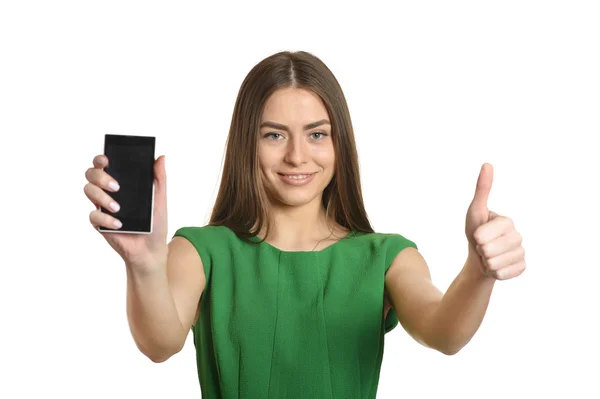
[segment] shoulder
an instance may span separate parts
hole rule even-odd
[[[356,238],[369,244],[379,251],[384,251],[386,254],[386,258],[392,258],[396,256],[398,252],[407,247],[412,247],[417,249],[417,244],[412,240],[401,234],[397,233],[374,232],[372,233],[356,233]]]
[[[418,248],[417,244],[413,241],[400,234],[382,234],[385,236],[386,268],[386,280],[395,279],[402,275],[412,274],[421,276],[428,273],[428,268],[425,260]]]
[[[364,252],[367,251],[369,257],[378,259],[384,263],[385,272],[389,268],[396,257],[406,248],[413,248],[417,251],[417,245],[414,241],[399,233],[373,232],[371,233],[357,232],[350,235],[351,244],[350,248],[356,251],[360,251],[362,256],[365,256]]]
[[[372,233],[364,235],[369,239],[373,241],[376,241],[386,246],[395,245],[400,245],[404,244],[414,246],[416,246],[415,242],[411,240],[404,235],[399,233],[377,232]]]
[[[204,244],[212,244],[220,242],[224,239],[235,235],[231,230],[224,226],[203,225],[205,226],[184,226],[177,229],[173,235],[173,238],[178,237],[186,238],[195,245]]]
[[[231,246],[232,242],[236,239],[236,235],[228,228],[224,226],[218,226],[206,225],[204,226],[184,226],[177,229],[171,238],[173,243],[177,241],[181,242],[186,241],[192,244],[201,257],[203,262],[208,261],[211,256],[215,251],[219,252],[221,248]],[[185,244],[188,248],[189,244]]]
[[[173,235],[173,240],[187,240],[193,245],[203,258],[210,256],[211,258],[218,254],[230,253],[232,251],[237,252],[246,244],[245,239],[240,237],[233,230],[226,226],[218,225],[206,225],[202,226],[184,226],[177,229]]]
[[[184,251],[188,256],[189,260],[192,256],[192,252],[197,253],[196,257],[199,256],[207,281],[210,280],[214,261],[218,254],[225,253],[224,249],[231,249],[235,242],[239,240],[233,231],[224,226],[203,225],[205,226],[184,226],[177,229],[173,235],[170,246],[178,252],[176,256],[183,257]]]

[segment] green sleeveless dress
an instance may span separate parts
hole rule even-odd
[[[207,283],[201,298],[201,308],[197,323],[192,327],[202,399],[368,399],[376,397],[384,346],[384,335],[399,324],[393,308],[384,316],[384,276],[396,255],[403,249],[410,246],[417,248],[413,242],[398,234],[369,233],[352,233],[325,249],[314,252],[293,252],[280,250],[256,237],[246,242],[225,226],[181,227],[174,235],[184,237],[194,245],[202,260]]]

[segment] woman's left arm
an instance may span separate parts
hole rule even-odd
[[[517,232],[511,219],[489,211],[487,207],[487,201],[492,182],[492,166],[486,163],[481,169],[474,198],[467,212],[465,231],[469,244],[469,249],[467,259],[461,271],[444,294],[433,285],[428,266],[419,252],[413,248],[406,248],[399,253],[388,270],[385,279],[386,293],[400,322],[408,333],[421,344],[449,355],[455,354],[470,341],[480,326],[486,312],[494,285],[497,280],[506,280],[519,276],[525,269],[525,256],[521,235]]]

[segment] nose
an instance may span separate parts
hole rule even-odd
[[[302,138],[297,136],[288,142],[285,159],[286,162],[295,166],[297,166],[306,163],[308,159],[308,151],[306,147],[306,143],[302,139]]]

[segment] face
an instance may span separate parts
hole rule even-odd
[[[262,117],[258,141],[258,156],[264,184],[271,199],[283,205],[298,206],[321,200],[322,193],[333,177],[335,165],[334,149],[331,134],[331,127],[328,113],[320,97],[307,89],[287,88],[276,91],[267,101]]]

